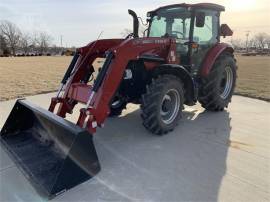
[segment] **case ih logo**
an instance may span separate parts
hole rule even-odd
[[[165,39],[137,39],[136,41],[135,39],[133,43],[134,45],[139,44],[154,44],[152,43],[157,44],[163,44],[167,43],[167,40]]]

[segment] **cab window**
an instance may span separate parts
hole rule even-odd
[[[165,35],[166,33],[166,20],[165,22],[166,18],[164,17],[154,16],[152,20],[150,32],[149,36],[150,35],[152,37],[160,37]]]
[[[177,18],[175,19],[174,20],[174,21],[172,25],[172,36],[174,36],[179,39],[187,39],[189,38],[190,24],[191,19],[189,18],[185,19]]]
[[[209,11],[205,11],[201,10],[198,12],[205,12],[205,23],[203,27],[194,27],[193,41],[194,41],[200,44],[209,44],[216,43],[218,39],[217,40],[218,32],[218,21],[217,12]],[[195,23],[194,23],[196,26],[196,19],[195,17]]]

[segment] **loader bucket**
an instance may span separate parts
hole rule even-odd
[[[100,171],[100,166],[92,138],[92,135],[85,130],[74,124],[48,111],[34,105],[24,100],[18,100],[15,105],[0,133],[1,137],[1,144],[18,167],[28,179],[38,192],[47,198],[51,198],[89,179],[95,175]]]

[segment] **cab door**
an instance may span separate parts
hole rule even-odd
[[[180,64],[186,66],[188,66],[189,61],[188,52],[189,47],[188,45],[190,33],[191,13],[190,16],[186,15],[185,18],[175,18],[172,24],[172,28],[171,35],[172,37],[176,38],[176,50],[177,56],[180,60]]]
[[[219,12],[215,11],[211,11],[203,9],[199,9],[195,11],[194,27],[193,32],[193,41],[192,39],[193,44],[191,50],[190,61],[191,65],[192,73],[196,74],[199,70],[202,63],[207,53],[219,40],[218,28],[219,26]],[[204,18],[204,23],[198,22],[201,21],[202,15]]]

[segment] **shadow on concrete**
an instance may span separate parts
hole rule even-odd
[[[89,190],[87,196],[80,195],[80,200],[123,201],[132,201],[136,200],[147,201],[217,201],[222,180],[226,170],[226,163],[229,139],[231,130],[229,113],[226,111],[216,113],[206,112],[200,113],[196,110],[189,112],[184,112],[184,116],[180,122],[178,127],[170,134],[163,136],[155,136],[146,131],[141,124],[140,114],[139,109],[124,116],[116,118],[110,118],[106,123],[106,127],[99,130],[95,138],[95,142],[102,168],[102,171],[97,175],[95,179],[84,184],[64,194],[71,200],[76,200],[81,190]],[[66,200],[65,196],[57,198],[59,200]]]

